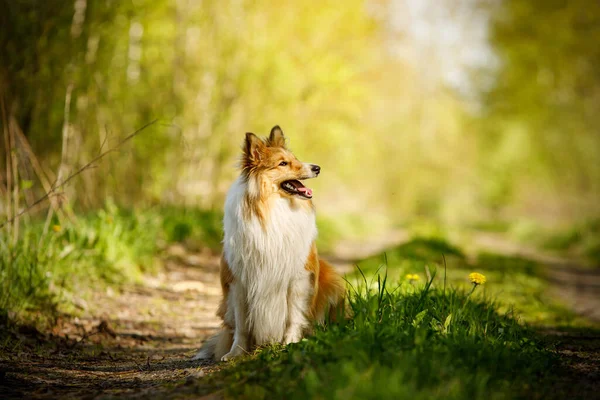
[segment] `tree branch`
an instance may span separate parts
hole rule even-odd
[[[124,144],[132,139],[144,130],[157,122],[158,119],[151,121],[123,139],[113,147],[101,153],[75,172],[60,182],[57,180],[46,194],[35,201],[26,208],[21,211],[12,218],[7,220],[0,224],[0,228],[12,222],[42,202],[49,199],[57,190],[65,185],[78,175],[89,169],[97,167],[95,164],[107,155],[115,151]]]

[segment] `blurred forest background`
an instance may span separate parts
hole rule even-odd
[[[266,135],[274,124],[281,125],[298,159],[319,164],[324,172],[309,183],[316,196],[319,251],[346,274],[353,318],[283,351],[259,353],[252,363],[234,363],[214,376],[219,395],[225,386],[256,399],[304,389],[320,398],[426,398],[592,398],[598,391],[599,332],[579,330],[569,337],[558,328],[587,327],[600,319],[600,0],[342,0],[0,0],[0,392],[10,397],[10,384],[22,391],[15,398],[120,397],[131,389],[191,388],[204,372],[188,358],[220,322],[213,317],[222,291],[217,282],[223,199],[238,172],[236,166],[245,132]],[[529,326],[548,326],[558,345],[543,346]],[[566,373],[550,362],[559,356],[570,369]],[[146,391],[146,397],[171,398]]]
[[[594,237],[586,247],[589,254],[599,253],[600,177],[600,3],[583,0],[518,1],[514,0],[377,0],[319,1],[274,2],[265,0],[139,0],[9,1],[0,1],[0,126],[2,130],[0,190],[0,214],[8,220],[99,154],[155,118],[158,122],[61,189],[61,196],[50,196],[58,216],[103,208],[108,200],[125,209],[164,205],[220,211],[225,192],[237,173],[234,169],[244,131],[266,134],[273,124],[282,125],[298,158],[321,164],[324,174],[312,183],[319,212],[329,220],[363,221],[377,231],[416,220],[430,220],[442,226],[467,226],[513,231],[523,236],[535,236],[538,229],[572,229],[563,240],[579,240],[584,233]],[[24,218],[42,217],[49,204],[42,203]]]

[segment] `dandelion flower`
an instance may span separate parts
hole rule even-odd
[[[60,232],[62,229],[63,228],[59,225],[53,225],[52,228],[54,232]]]
[[[474,273],[469,274],[469,279],[475,286],[484,284],[486,281],[486,277],[482,274],[476,272],[472,272]]]
[[[408,274],[404,277],[411,282],[420,280],[420,276],[417,274]]]

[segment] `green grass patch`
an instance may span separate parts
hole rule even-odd
[[[57,315],[56,311],[75,312],[73,304],[90,293],[90,289],[110,285],[116,286],[139,281],[143,274],[155,272],[159,269],[161,251],[172,243],[180,243],[192,251],[207,247],[216,252],[220,249],[222,237],[222,212],[185,208],[166,207],[141,210],[123,210],[108,202],[105,208],[92,213],[79,216],[76,221],[61,225],[55,219],[45,234],[43,221],[34,221],[22,226],[19,240],[14,243],[4,231],[0,237],[0,316],[10,314],[12,318],[42,325]]]
[[[344,322],[316,328],[315,334],[299,343],[288,346],[268,346],[225,366],[194,389],[199,394],[221,392],[228,398],[263,399],[269,398],[314,399],[506,399],[548,395],[553,368],[557,365],[557,357],[528,326],[534,325],[577,326],[581,321],[565,308],[548,296],[546,282],[539,276],[543,266],[524,258],[487,253],[469,259],[458,247],[438,237],[418,237],[381,254],[358,262],[356,272],[348,275],[349,299],[352,317]],[[471,272],[483,273],[488,280],[485,284],[476,286],[468,279]]]
[[[261,399],[275,398],[298,399],[425,399],[437,398],[460,399],[502,399],[525,395],[529,388],[540,383],[554,364],[555,358],[531,333],[513,317],[499,311],[498,304],[461,289],[434,287],[430,281],[422,285],[399,283],[388,288],[388,277],[379,275],[370,282],[365,277],[350,289],[349,302],[353,317],[344,322],[317,329],[312,337],[286,347],[272,346],[257,351],[252,355],[227,365],[195,389],[200,393],[220,391],[228,398]]]
[[[514,313],[523,321],[538,325],[555,325],[566,326],[586,323],[555,300],[548,292],[547,282],[541,275],[543,265],[526,258],[489,253],[481,253],[474,259],[467,258],[460,249],[444,240],[436,237],[432,238],[417,237],[410,241],[385,252],[358,262],[358,265],[367,276],[376,274],[378,270],[385,268],[391,279],[409,281],[412,276],[406,276],[416,274],[421,282],[427,280],[427,271],[431,274],[438,272],[433,284],[437,287],[452,286],[467,291],[472,285],[468,278],[469,272],[482,272],[488,279],[477,295],[495,301],[501,311]],[[352,282],[363,279],[361,274],[357,271],[347,277]]]
[[[145,272],[152,272],[155,268],[154,256],[157,251],[157,238],[161,231],[160,219],[155,213],[124,211],[110,205],[94,214],[79,218],[76,223],[65,225],[52,224],[44,235],[42,223],[34,223],[24,226],[21,236],[15,244],[5,236],[0,239],[2,251],[0,257],[0,313],[5,314],[9,313],[41,323],[46,322],[54,316],[57,309],[62,306],[69,310],[75,297],[80,297],[99,284],[118,284],[135,281]]]
[[[600,219],[595,218],[577,223],[567,228],[557,229],[546,231],[538,229],[537,228],[534,243],[543,249],[553,251],[559,254],[565,254],[586,260],[593,266],[600,267]]]
[[[181,243],[191,250],[197,250],[204,247],[207,247],[215,251],[220,249],[223,236],[222,220],[223,216],[222,212],[211,210],[204,210],[193,208],[186,208],[164,207],[157,211],[161,219],[162,239],[168,243]]]

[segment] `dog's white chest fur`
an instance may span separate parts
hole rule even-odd
[[[245,297],[247,330],[258,344],[283,340],[293,312],[288,306],[290,302],[297,301],[289,296],[309,296],[311,288],[309,272],[304,269],[311,246],[317,235],[314,211],[310,208],[294,206],[290,201],[282,198],[273,198],[268,206],[264,228],[256,216],[249,217],[244,211],[246,184],[240,177],[230,189],[225,204],[224,231],[224,253],[237,285],[242,285],[235,290]],[[307,293],[296,293],[304,290]]]

